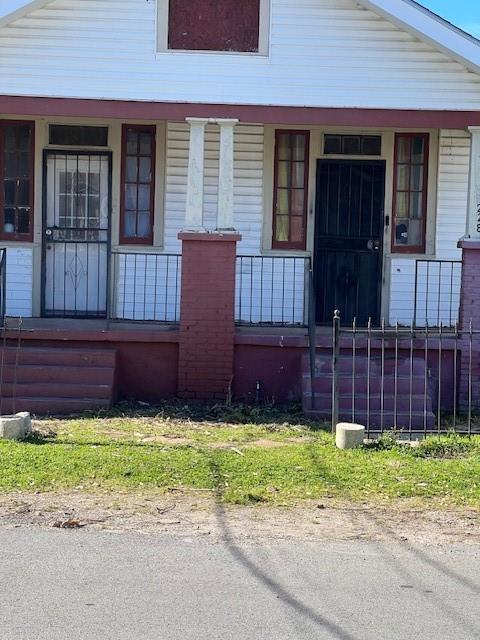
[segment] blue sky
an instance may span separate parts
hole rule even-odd
[[[480,4],[479,0],[417,0],[426,7],[470,33],[480,38]]]

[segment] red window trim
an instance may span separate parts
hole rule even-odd
[[[120,229],[119,238],[120,244],[131,245],[153,245],[156,182],[156,145],[157,129],[156,125],[126,124],[122,124],[122,131],[121,173],[120,186],[121,191],[120,206]],[[144,238],[134,238],[125,236],[125,186],[127,147],[127,134],[128,130],[133,130],[147,132],[152,134],[152,151],[151,155],[152,167],[152,176],[150,196],[150,228],[151,232],[149,236]]]
[[[397,254],[424,254],[426,251],[426,238],[428,206],[429,172],[430,138],[430,133],[415,132],[395,133],[394,156],[393,198],[392,208],[393,207],[391,239],[391,252]],[[396,194],[397,196],[398,173],[397,169],[398,165],[397,159],[398,147],[398,142],[401,137],[416,138],[423,138],[425,141],[425,156],[424,161],[423,184],[424,185],[422,202],[423,212],[422,241],[422,245],[402,246],[395,244],[397,212],[396,211],[397,203]]]
[[[34,206],[35,184],[35,121],[25,120],[20,120],[0,119],[0,178],[1,182],[0,189],[0,238],[2,241],[25,242],[33,242],[34,232]],[[5,219],[5,203],[4,180],[4,165],[5,161],[4,154],[4,128],[11,125],[26,125],[30,126],[32,132],[30,150],[30,163],[29,167],[30,173],[30,187],[29,192],[30,212],[29,234],[13,233],[7,233],[4,231]]]
[[[272,249],[299,250],[306,250],[308,197],[309,177],[310,145],[310,131],[303,129],[276,129],[275,134],[274,169],[273,216]],[[277,198],[278,176],[278,146],[279,137],[286,134],[295,135],[301,134],[305,136],[305,141],[304,194],[305,192],[303,217],[304,229],[303,238],[301,242],[287,241],[280,241],[276,240],[276,222],[277,218],[276,214]]]

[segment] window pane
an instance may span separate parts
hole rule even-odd
[[[137,186],[134,184],[125,185],[125,194],[126,198],[125,201],[126,205],[126,209],[132,210],[137,208]]]
[[[411,165],[411,180],[410,189],[417,191],[421,191],[423,188],[423,179],[424,169],[423,165]]]
[[[137,155],[138,151],[138,134],[136,130],[129,129],[127,133],[127,155]]]
[[[15,209],[11,208],[7,208],[5,209],[5,213],[4,232],[7,233],[14,233],[15,231]]]
[[[362,142],[362,153],[365,155],[370,155],[374,156],[381,155],[381,144],[382,140],[381,136],[364,136]]]
[[[29,228],[30,218],[30,209],[19,209],[18,214],[18,227],[17,232],[23,234],[28,234],[30,230]]]
[[[399,136],[397,139],[397,162],[402,163],[410,163],[410,138],[405,136]]]
[[[147,185],[139,185],[138,190],[138,209],[143,210],[148,210],[150,207],[150,187]]]
[[[275,239],[279,242],[287,242],[289,239],[289,216],[276,216],[276,237]]]
[[[292,216],[291,221],[291,242],[302,242],[304,237],[304,220],[303,216]]]
[[[16,129],[14,126],[6,126],[4,130],[4,143],[6,152],[17,152]]]
[[[136,211],[125,211],[124,225],[125,229],[125,235],[128,237],[136,237]]]
[[[138,178],[138,160],[136,156],[130,156],[126,158],[126,171],[125,178],[127,182],[137,182]]]
[[[139,211],[137,219],[137,235],[141,238],[145,238],[149,237],[151,231],[150,226],[150,215],[149,211]]]
[[[424,159],[424,150],[425,140],[422,138],[412,138],[412,162],[417,163],[423,163]]]
[[[286,188],[290,187],[291,171],[291,162],[284,162],[282,161],[278,163],[277,185],[282,188]]]
[[[297,188],[303,188],[305,179],[305,162],[294,162],[293,165],[293,182],[292,187]]]
[[[324,154],[342,154],[342,137],[333,135],[325,135]]]
[[[409,193],[399,192],[396,197],[396,214],[397,218],[404,218],[409,217]]]
[[[5,177],[10,178],[16,178],[18,170],[17,163],[17,154],[13,152],[12,153],[8,152],[9,153],[5,153],[4,158],[5,165],[4,169],[4,173]]]
[[[418,219],[422,218],[423,214],[423,192],[414,192],[410,194],[410,217]]]
[[[106,147],[108,144],[108,127],[64,125],[50,125],[49,130],[49,143],[53,145],[68,146],[87,146]]]
[[[305,155],[305,148],[306,140],[304,134],[299,134],[294,136],[293,137],[293,160],[300,161],[304,161]]]
[[[6,205],[15,205],[16,185],[16,181],[10,180],[4,180],[4,196]]]
[[[152,177],[151,172],[151,167],[152,163],[150,157],[143,157],[145,158],[140,158],[139,163],[140,167],[139,180],[142,182],[151,182]]]
[[[151,154],[152,142],[152,138],[151,134],[142,132],[140,135],[140,151],[139,151],[141,155],[149,155]]]
[[[359,136],[343,136],[343,153],[347,155],[359,155],[361,152],[361,140]]]
[[[285,189],[279,189],[277,192],[277,200],[276,213],[279,215],[289,215],[289,191]]]
[[[296,189],[292,190],[291,203],[291,214],[294,215],[302,216],[304,211],[304,190]]]
[[[290,145],[291,137],[289,134],[280,134],[277,138],[277,160],[291,160],[291,149]]]
[[[20,205],[28,206],[30,202],[30,182],[27,180],[20,180],[19,183],[17,195],[17,204]]]
[[[398,165],[397,170],[397,189],[401,191],[409,190],[410,183],[409,180],[410,169],[410,165]]]

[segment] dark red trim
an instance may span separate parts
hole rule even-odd
[[[0,122],[0,239],[6,241],[33,242],[34,214],[35,172],[35,121],[2,119]],[[30,210],[29,223],[29,234],[13,233],[7,233],[4,231],[5,219],[5,204],[4,200],[5,196],[4,185],[4,127],[13,125],[28,125],[31,130],[29,173],[29,206]]]
[[[474,239],[470,239],[466,238],[461,240],[457,243],[457,247],[461,249],[472,250],[480,250],[480,240]]]
[[[221,117],[238,118],[244,122],[255,123],[293,125],[321,125],[367,127],[441,128],[464,129],[470,126],[480,126],[480,111],[372,109],[274,106],[262,105],[244,105],[208,104],[165,102],[142,102],[136,101],[7,96],[0,96],[0,112],[28,116],[58,116],[149,120],[166,119],[182,122],[186,117]]]
[[[393,211],[391,231],[391,252],[397,254],[423,254],[426,250],[426,237],[428,206],[428,189],[430,146],[430,135],[427,133],[419,133],[409,132],[395,134],[394,155],[393,198]],[[422,244],[409,246],[398,245],[395,243],[396,235],[396,221],[397,217],[396,213],[396,201],[398,177],[398,142],[400,138],[423,138],[425,141],[423,181],[422,206],[423,213],[422,222]],[[410,176],[409,180],[411,180],[411,171]],[[407,193],[412,193],[412,190]]]
[[[275,133],[274,168],[273,214],[272,235],[272,249],[299,250],[305,250],[306,246],[307,226],[308,195],[309,179],[310,141],[310,131],[306,130],[301,130],[279,129]],[[302,241],[291,241],[291,218],[293,217],[290,212],[289,239],[288,241],[280,241],[276,240],[276,232],[277,216],[276,211],[277,207],[278,187],[278,168],[279,160],[278,155],[279,143],[279,138],[283,135],[303,135],[305,139],[304,170],[304,181],[303,234]],[[291,177],[293,176],[293,162],[292,149],[290,149]],[[289,189],[289,208],[291,212],[291,198],[293,189]]]
[[[155,202],[156,176],[156,125],[140,125],[122,124],[122,141],[121,174],[120,185],[121,190],[120,205],[120,244],[129,245],[153,245],[154,222]],[[126,182],[125,178],[126,170],[127,146],[127,133],[130,129],[140,132],[147,132],[152,136],[151,157],[151,166],[152,178],[150,184],[150,234],[146,237],[133,237],[125,235],[125,186]],[[144,183],[139,183],[139,174],[137,174],[137,186]],[[138,204],[138,194],[137,196],[137,206]]]
[[[198,232],[200,233],[192,232],[180,232],[178,235],[178,239],[182,241],[223,242],[237,242],[241,241],[242,237],[239,233],[210,233]]]

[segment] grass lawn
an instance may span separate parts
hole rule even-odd
[[[394,444],[387,438],[374,445],[347,452],[338,451],[330,434],[319,425],[307,421],[293,410],[287,413],[272,409],[248,409],[240,407],[202,409],[172,405],[155,410],[114,412],[106,416],[36,421],[34,435],[25,443],[0,441],[0,492],[37,491],[44,492],[77,489],[88,491],[128,490],[135,491],[164,491],[177,488],[212,491],[224,502],[244,504],[260,502],[287,504],[303,499],[330,497],[340,501],[381,502],[414,499],[420,506],[480,508],[480,438],[432,437],[414,448]]]

